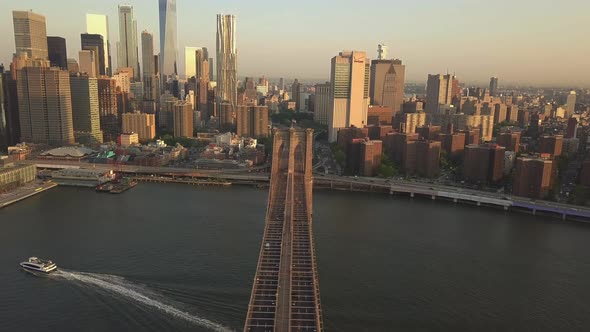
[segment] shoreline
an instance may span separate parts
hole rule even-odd
[[[49,183],[44,183],[27,189],[26,187],[30,186],[30,184],[24,187],[17,188],[18,191],[24,191],[17,194],[13,197],[0,197],[0,210],[11,205],[17,203],[26,199],[54,188],[58,186],[58,184],[53,182],[47,182]]]

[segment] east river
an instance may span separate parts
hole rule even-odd
[[[90,189],[58,188],[0,210],[0,331],[187,331],[242,330],[262,237],[267,191],[243,187],[219,188],[200,188],[182,185],[141,184],[123,195],[99,194]],[[318,191],[314,193],[314,226],[325,331],[590,331],[590,226],[443,202],[365,194]],[[62,270],[48,277],[39,277],[21,270],[17,264],[30,256],[38,256],[54,260]]]

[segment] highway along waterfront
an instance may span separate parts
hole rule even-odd
[[[268,191],[239,186],[225,187],[190,186],[179,184],[143,183],[122,195],[100,195],[89,189],[59,187],[0,210],[0,242],[3,253],[0,257],[3,271],[0,275],[0,331],[189,331],[242,330],[262,238]],[[330,331],[586,331],[590,323],[590,279],[590,226],[582,223],[563,223],[559,219],[510,213],[500,210],[399,196],[319,190],[314,193],[314,230],[325,330]],[[34,276],[19,269],[18,263],[31,256],[37,256],[56,261],[63,274],[47,278]]]

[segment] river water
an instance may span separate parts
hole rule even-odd
[[[57,188],[0,211],[0,331],[211,331],[242,330],[263,230],[267,191],[248,188],[202,188],[180,185],[142,184],[122,195],[99,194],[87,189]],[[325,328],[329,331],[587,331],[590,327],[590,226],[443,202],[365,194],[319,191],[314,194],[314,226]],[[35,276],[19,269],[18,263],[31,255],[53,259],[62,270],[48,277]]]

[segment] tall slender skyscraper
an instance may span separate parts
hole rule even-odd
[[[13,16],[14,32],[16,51],[17,55],[24,52],[32,59],[48,59],[47,35],[46,30],[46,21],[45,16],[28,11],[13,11]]]
[[[223,15],[219,14],[217,17],[217,40],[216,44],[217,56],[217,101],[219,105],[222,102],[229,102],[234,108],[237,103],[237,54],[235,34],[236,26],[236,20],[234,15]]]
[[[47,39],[48,49],[48,53],[49,59],[51,63],[51,66],[58,67],[62,69],[67,69],[67,54],[66,41],[64,38],[55,36],[48,36]]]
[[[162,78],[178,74],[177,61],[177,17],[176,13],[177,9],[176,4],[176,0],[159,0],[159,13],[160,35],[160,58],[161,64],[160,71]]]
[[[198,49],[195,53],[196,76],[197,80],[201,79],[206,81],[210,81],[210,65],[207,48],[203,47],[202,49]]]
[[[120,36],[118,44],[118,68],[132,68],[134,72],[134,76],[135,80],[139,81],[140,73],[138,58],[137,29],[137,23],[134,19],[133,14],[133,7],[124,5],[119,7],[119,36]]]
[[[103,48],[104,58],[101,63],[104,63],[105,69],[105,75],[112,76],[112,67],[111,50],[109,36],[108,16],[104,15],[94,14],[86,14],[86,29],[88,34],[97,34],[103,36]]]
[[[158,93],[157,88],[157,80],[155,59],[154,54],[153,35],[147,31],[143,31],[141,37],[142,35],[142,60],[144,96],[144,100],[154,101]]]
[[[575,91],[571,91],[569,95],[567,97],[565,117],[568,119],[573,115],[575,114],[575,110],[577,99],[577,95]]]
[[[357,51],[351,52],[340,52],[340,54],[332,59],[331,68],[331,82],[332,86],[331,91],[332,95],[328,117],[328,123],[329,139],[331,143],[337,140],[338,129],[354,126],[361,128],[367,124],[369,97],[370,65],[365,52]]]

